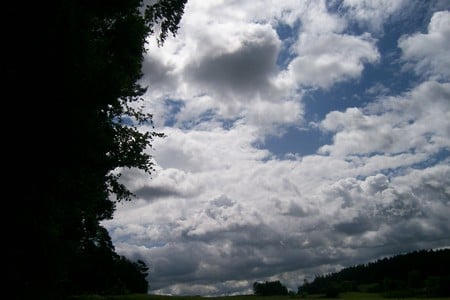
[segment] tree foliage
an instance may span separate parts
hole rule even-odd
[[[439,249],[437,250],[426,250],[416,251],[387,258],[380,259],[376,261],[345,268],[338,272],[325,275],[316,276],[313,282],[309,282],[305,281],[298,289],[299,294],[307,293],[314,294],[322,293],[327,294],[331,291],[335,293],[354,291],[358,291],[384,293],[389,296],[393,291],[396,297],[417,296],[450,296],[450,291],[448,287],[450,286],[450,249]]]
[[[282,295],[286,295],[288,294],[288,290],[285,286],[281,284],[281,282],[277,280],[278,281],[275,281],[255,282],[253,285],[253,290],[255,295],[264,296]]]
[[[13,217],[7,237],[9,262],[7,270],[9,277],[21,293],[30,293],[35,298],[59,298],[68,292],[91,292],[106,293],[113,290],[144,291],[144,282],[138,280],[127,283],[126,277],[146,277],[142,267],[116,254],[107,231],[100,225],[101,221],[112,218],[117,202],[131,200],[133,195],[120,181],[120,168],[138,168],[150,174],[153,170],[153,161],[149,152],[153,139],[164,135],[153,130],[150,114],[145,113],[140,103],[147,88],[138,84],[141,75],[141,68],[147,37],[153,34],[161,46],[169,34],[176,34],[187,0],[158,0],[146,4],[141,0],[60,0],[11,5],[7,8],[6,61],[3,68],[6,74],[7,102],[11,104],[10,109],[12,129],[5,138],[11,150],[7,155],[15,165],[9,173],[12,191],[10,211]],[[138,125],[148,125],[149,132],[138,131]]]

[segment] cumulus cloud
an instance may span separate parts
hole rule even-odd
[[[140,236],[139,240],[116,243],[117,250],[132,257],[144,259],[151,267],[150,277],[154,288],[163,293],[192,293],[190,286],[197,285],[196,292],[224,293],[227,289],[210,283],[215,282],[245,282],[244,287],[248,288],[254,279],[267,278],[283,272],[307,269],[312,272],[341,261],[353,262],[365,254],[362,249],[383,246],[397,250],[413,243],[430,246],[435,241],[446,237],[449,227],[446,217],[449,213],[448,200],[450,196],[449,183],[450,168],[445,164],[423,170],[412,170],[405,175],[390,179],[380,173],[361,180],[344,178],[329,186],[323,185],[313,194],[297,199],[300,203],[316,198],[313,205],[317,208],[316,214],[290,216],[272,214],[268,215],[268,210],[256,207],[253,211],[243,203],[245,199],[233,200],[225,196],[216,197],[196,208],[194,213],[190,213],[188,218],[181,218],[188,208],[178,205],[177,212],[167,206],[145,208],[154,212],[145,225],[124,227],[119,220],[110,229],[115,239],[133,232],[133,237]],[[154,235],[151,228],[159,225],[158,231],[164,231],[163,225],[171,227],[162,235]],[[251,200],[254,205],[270,205],[269,199]],[[157,221],[156,215],[165,215],[164,220]]]
[[[155,103],[158,115],[169,115],[160,98],[170,98],[184,101],[177,117],[179,126],[193,126],[187,120],[200,119],[207,115],[212,118],[225,119],[246,119],[248,123],[261,122],[270,125],[286,122],[301,122],[302,107],[299,101],[298,92],[294,90],[287,90],[274,84],[273,79],[279,71],[276,63],[281,47],[281,42],[275,30],[276,19],[293,4],[289,1],[283,2],[278,6],[266,5],[262,2],[243,7],[219,2],[208,2],[208,4],[193,1],[187,5],[177,39],[168,39],[162,52],[150,41],[148,54],[145,59],[144,68],[147,74],[144,78],[143,82],[156,80],[156,91],[150,90],[147,96],[150,102]],[[258,116],[268,108],[278,107],[289,106],[290,117],[281,119],[276,115],[268,114],[263,118]],[[271,8],[270,10],[260,8],[262,7]]]
[[[269,79],[276,71],[276,60],[280,45],[280,42],[274,30],[270,25],[255,24],[246,28],[246,32],[234,31],[234,35],[238,42],[233,48],[227,51],[220,49],[211,52],[211,56],[195,60],[185,67],[185,76],[193,84],[197,84],[201,86],[207,86],[210,90],[210,92],[223,94],[224,101],[236,94],[243,94],[249,96],[243,97],[243,101],[253,99],[252,94],[264,92],[264,89],[269,89],[270,82]]]
[[[285,274],[308,277],[319,272],[339,269],[340,264],[352,264],[377,254],[382,255],[417,247],[430,247],[446,240],[446,232],[450,229],[446,217],[449,213],[448,202],[450,198],[449,181],[450,170],[448,160],[426,169],[412,169],[410,159],[396,158],[391,162],[382,155],[378,155],[386,164],[372,163],[373,156],[365,157],[312,155],[287,161],[266,157],[267,152],[253,148],[250,131],[247,136],[221,129],[212,135],[208,132],[176,131],[172,138],[179,139],[161,149],[161,155],[167,155],[167,163],[171,164],[169,148],[187,153],[195,149],[203,149],[194,153],[203,157],[195,168],[188,160],[181,160],[176,164],[159,169],[154,179],[135,184],[141,191],[163,186],[172,193],[138,194],[141,200],[138,204],[126,204],[118,210],[114,219],[106,223],[119,252],[143,259],[151,266],[150,280],[153,290],[159,293],[194,294],[200,293],[217,294],[248,291],[252,281],[280,277]],[[409,98],[390,99],[379,103],[384,109],[379,115],[389,114],[386,104],[413,100],[412,92]],[[416,91],[427,87],[442,88],[438,83],[427,83]],[[381,173],[387,168],[402,169],[399,173]],[[163,201],[146,201],[156,196],[164,197]],[[352,124],[343,123],[342,127],[354,128]],[[298,283],[292,277],[286,282]],[[418,156],[423,162],[428,156]],[[376,252],[382,246],[384,253]]]
[[[348,23],[342,17],[329,11],[325,1],[307,1],[300,4],[296,1],[281,1],[277,6],[263,0],[251,5],[225,4],[221,2],[211,2],[206,5],[193,0],[187,7],[177,39],[168,39],[163,51],[159,51],[155,43],[149,43],[149,52],[145,59],[144,68],[146,75],[143,81],[159,88],[149,91],[147,97],[160,117],[170,115],[162,99],[167,98],[181,100],[183,104],[176,116],[178,126],[194,126],[187,120],[218,119],[243,120],[251,125],[259,126],[264,134],[274,134],[273,126],[288,126],[301,124],[303,120],[302,87],[308,86],[327,88],[337,82],[358,78],[362,73],[365,64],[378,62],[379,56],[374,40],[369,33],[357,36],[343,33]],[[276,29],[280,26],[289,26],[293,29],[297,23],[301,24],[298,35],[291,40],[281,40]],[[276,64],[280,58],[286,61],[286,68]],[[282,112],[283,117],[274,112]],[[157,119],[161,124],[165,121]]]
[[[355,20],[364,27],[367,27],[373,31],[378,32],[383,31],[383,26],[386,20],[401,9],[408,2],[403,0],[344,0],[342,3],[342,7],[346,9],[346,12],[350,18]]]
[[[298,55],[289,65],[287,72],[282,76],[287,76],[300,85],[313,86],[324,88],[330,87],[334,83],[356,78],[360,76],[364,68],[364,63],[376,63],[379,58],[379,54],[375,46],[375,42],[368,33],[361,36],[354,36],[343,34],[332,33],[316,35],[307,33],[302,33],[299,38],[297,47]]]
[[[307,89],[329,89],[338,83],[351,84],[363,76],[366,64],[377,64],[381,59],[375,36],[389,16],[400,10],[405,1],[341,1],[345,13],[330,10],[327,1],[261,1],[254,2],[189,1],[177,38],[168,38],[163,49],[149,42],[150,52],[145,56],[143,82],[150,85],[144,99],[154,114],[157,127],[167,138],[155,140],[149,152],[157,162],[156,171],[151,177],[137,170],[123,170],[122,182],[137,195],[136,201],[118,204],[114,219],[104,222],[119,253],[144,260],[150,267],[149,279],[152,292],[172,294],[229,294],[250,292],[253,281],[279,279],[295,290],[302,279],[379,257],[413,249],[448,245],[450,184],[449,150],[450,145],[450,85],[446,80],[448,73],[443,67],[448,60],[444,53],[448,12],[435,13],[427,32],[405,36],[399,42],[405,62],[413,63],[414,71],[428,74],[424,80],[403,93],[395,94],[379,81],[364,89],[372,102],[329,112],[314,125],[332,136],[332,141],[316,153],[304,156],[296,153],[286,160],[262,146],[269,133],[282,137],[283,127],[301,125],[309,108],[303,97]],[[356,19],[369,32],[356,35],[347,29]],[[279,32],[287,26],[292,34],[286,41]]]
[[[427,78],[428,77],[435,79],[449,80],[450,76],[450,55],[448,49],[450,49],[450,11],[440,11],[434,13],[429,24],[427,33],[416,33],[412,35],[408,35],[404,36],[399,40],[398,45],[403,52],[402,57],[405,61],[413,63],[412,67],[417,74]]]
[[[450,112],[450,84],[430,81],[423,83],[402,97],[390,97],[374,103],[364,109],[358,108],[349,108],[344,112],[335,111],[328,114],[320,125],[325,130],[336,132],[333,145],[325,145],[320,148],[320,153],[329,153],[333,155],[345,156],[351,154],[359,154],[366,155],[376,153],[387,153],[392,155],[412,151],[432,154],[441,149],[450,146],[450,123],[441,121],[448,119]]]

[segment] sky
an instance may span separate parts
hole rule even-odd
[[[153,114],[155,130],[167,135],[155,140],[148,152],[154,158],[156,170],[151,176],[135,169],[123,170],[122,180],[137,196],[133,202],[119,203],[113,219],[101,223],[108,229],[117,252],[132,259],[142,259],[149,267],[150,293],[180,295],[227,295],[251,292],[254,281],[278,280],[294,291],[306,279],[384,257],[416,250],[450,247],[450,41],[450,0],[280,0],[276,1],[188,0],[178,33],[159,48],[154,37],[149,37],[141,82],[148,90],[144,97],[145,111]],[[152,130],[150,125],[141,125],[140,131]]]

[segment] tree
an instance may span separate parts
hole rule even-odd
[[[164,135],[155,131],[141,132],[136,126],[146,123],[151,124],[151,115],[143,113],[139,103],[147,88],[138,85],[147,36],[158,32],[156,38],[161,46],[169,34],[175,35],[187,0],[161,0],[145,5],[142,0],[60,0],[32,3],[24,6],[11,5],[5,13],[9,18],[6,52],[7,62],[4,66],[10,109],[18,117],[11,121],[14,127],[5,138],[11,150],[7,155],[15,164],[9,175],[13,179],[9,187],[12,191],[10,212],[14,218],[9,228],[7,256],[10,262],[6,271],[19,292],[46,299],[57,298],[68,292],[83,292],[91,287],[82,284],[80,278],[94,274],[91,267],[101,263],[106,269],[117,272],[118,259],[108,234],[99,222],[112,218],[117,202],[131,200],[133,195],[120,181],[120,168],[137,168],[149,173],[153,172],[153,161],[147,151],[154,139]],[[103,292],[113,283],[105,281]],[[26,125],[15,126],[18,120]],[[91,288],[98,291],[99,285]]]
[[[325,291],[325,296],[328,298],[337,298],[339,295],[339,289],[337,283],[330,283],[327,287]]]
[[[366,292],[373,292],[378,293],[383,292],[387,295],[394,296],[408,295],[417,294],[417,296],[448,296],[450,293],[448,288],[449,284],[450,256],[450,249],[444,248],[442,249],[414,251],[409,253],[396,255],[388,258],[380,259],[376,261],[345,268],[337,272],[318,276],[311,282],[304,281],[303,285],[298,288],[298,294],[327,294],[330,298],[334,292],[347,292],[359,290]]]
[[[263,282],[255,282],[253,285],[253,290],[255,295],[263,296],[282,295],[286,295],[288,294],[288,290],[285,286],[281,284],[281,282],[277,280],[278,281],[268,281],[261,283]]]

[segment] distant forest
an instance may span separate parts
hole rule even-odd
[[[345,268],[338,272],[324,275],[316,276],[312,282],[305,281],[298,289],[298,294],[302,295],[313,294],[325,294],[330,297],[336,297],[341,292],[365,292],[382,293],[386,298],[411,297],[443,297],[450,296],[450,249],[441,249],[439,250],[423,250],[381,259],[376,261]]]

